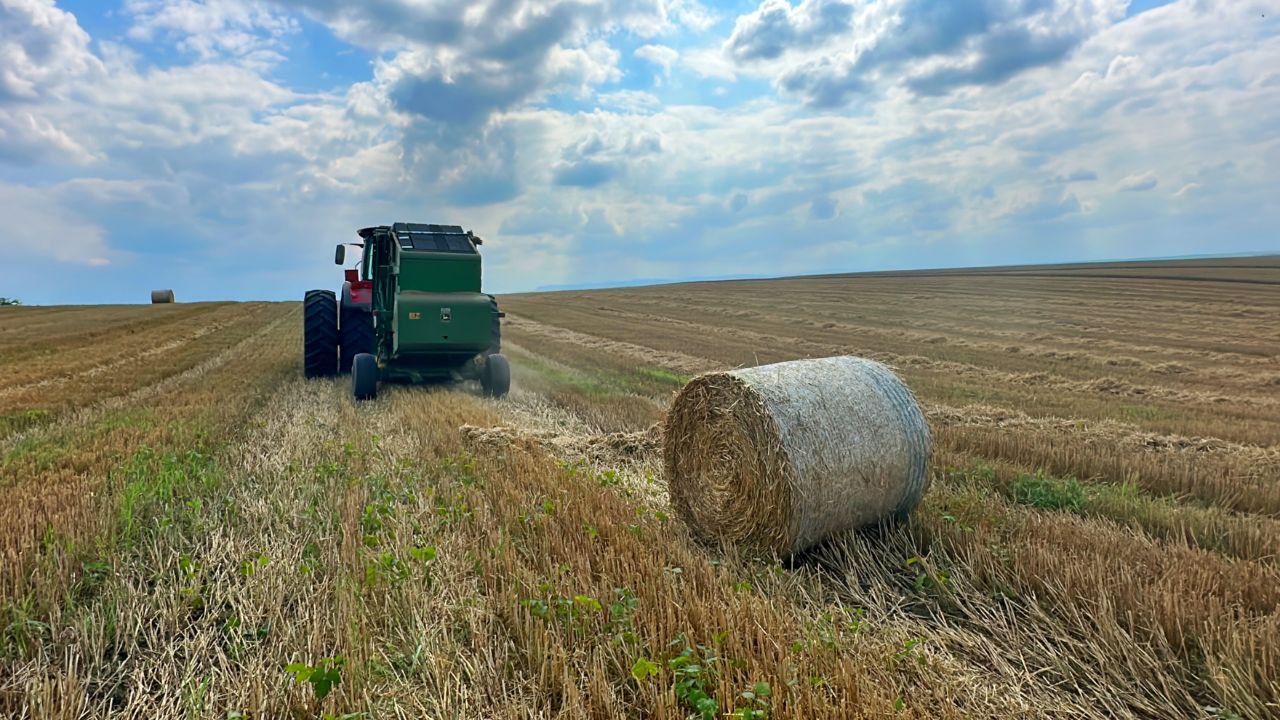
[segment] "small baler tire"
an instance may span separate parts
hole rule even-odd
[[[355,401],[373,400],[377,395],[379,371],[375,355],[368,353],[360,353],[354,356],[352,363],[352,394]]]
[[[338,343],[337,306],[335,292],[324,290],[311,290],[306,293],[304,300],[304,377],[309,378],[329,377],[337,374],[338,360]]]
[[[501,398],[508,394],[510,387],[510,367],[507,358],[501,354],[495,354],[487,356],[484,373],[482,379],[482,386],[487,396]]]
[[[372,313],[359,308],[343,307],[340,314],[341,321],[339,329],[340,345],[339,374],[351,373],[355,356],[364,353],[372,354],[375,350],[375,339]]]

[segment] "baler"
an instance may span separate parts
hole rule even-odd
[[[362,249],[358,268],[347,269],[340,297],[328,290],[308,290],[304,302],[304,374],[310,378],[351,372],[353,396],[358,400],[375,398],[379,381],[418,383],[478,380],[486,394],[501,398],[511,386],[508,360],[501,353],[501,316],[494,296],[481,292],[481,238],[455,225],[401,223],[358,230],[361,242],[349,244]],[[335,263],[346,264],[347,244],[337,245]]]

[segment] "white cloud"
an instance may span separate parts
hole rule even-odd
[[[3,0],[0,4],[0,101],[34,101],[44,98],[61,96],[67,84],[77,78],[101,74],[101,64],[88,50],[89,36],[80,28],[73,15],[55,6],[53,0]]]
[[[102,62],[88,50],[89,38],[71,14],[56,7],[51,0],[3,0],[0,4],[0,160],[24,164],[39,162],[66,162],[82,164],[92,161],[96,154],[68,130],[66,122],[56,113],[46,112],[50,105],[66,102],[78,85],[102,81],[105,71]]]
[[[7,108],[0,107],[0,161],[6,160],[24,164],[29,164],[42,161],[86,164],[96,159],[95,155],[47,118],[23,107]]]
[[[663,45],[648,44],[638,47],[634,52],[636,57],[660,67],[664,76],[670,76],[673,65],[678,61],[680,54],[676,49]]]
[[[550,50],[547,61],[548,77],[548,89],[552,91],[570,92],[580,97],[587,97],[600,85],[620,80],[623,74],[617,66],[620,56],[619,52],[606,43],[596,40],[582,47],[568,48],[554,47]]]
[[[633,90],[622,90],[599,94],[596,101],[601,107],[615,109],[630,113],[650,113],[660,108],[662,104],[657,96],[649,92]]]
[[[1146,173],[1131,175],[1121,180],[1117,188],[1123,192],[1144,192],[1152,190],[1158,186],[1158,180],[1150,171]]]
[[[824,108],[840,107],[880,86],[904,86],[916,95],[944,95],[958,88],[999,84],[1028,69],[1053,64],[1063,60],[1086,39],[1123,17],[1129,0],[1045,0],[1031,3],[1018,0],[874,0],[858,3],[847,0],[802,0],[794,6],[787,0],[765,0],[752,12],[739,17],[723,51],[743,68],[775,78],[778,88],[801,97],[807,104]]]
[[[479,127],[496,114],[537,102],[554,93],[584,94],[620,79],[617,51],[602,39],[613,32],[629,31],[646,38],[673,28],[677,22],[698,22],[703,12],[696,2],[664,0],[484,0],[464,4],[449,0],[377,0],[359,4],[341,3],[336,0],[286,0],[290,6],[306,9],[349,42],[391,56],[378,64],[376,82],[396,109],[443,125]]]
[[[5,231],[0,234],[0,252],[9,267],[26,266],[26,262],[34,258],[50,259],[56,262],[92,266],[104,266],[110,264],[104,229],[78,216],[74,209],[65,205],[59,198],[63,188],[33,188],[17,185],[0,183],[0,217],[5,218]]]
[[[1204,188],[1200,183],[1188,183],[1174,193],[1175,197],[1182,199],[1194,197],[1202,192]]]
[[[257,66],[268,66],[283,59],[284,38],[298,30],[299,22],[264,2],[249,0],[125,0],[124,11],[132,16],[133,23],[127,34],[134,40],[151,41],[163,37],[178,38],[178,49],[192,53],[203,60],[232,59]]]
[[[682,52],[681,64],[701,77],[729,81],[735,81],[737,77],[737,66],[729,60],[719,48],[696,48]]]

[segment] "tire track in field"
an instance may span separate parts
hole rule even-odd
[[[166,376],[155,382],[124,394],[104,399],[61,416],[50,424],[24,431],[20,431],[0,439],[0,457],[6,455],[21,443],[38,438],[53,436],[92,423],[110,412],[123,407],[140,403],[193,381],[220,367],[233,357],[243,352],[245,348],[280,331],[287,321],[295,320],[296,308],[291,308],[288,312],[231,346],[225,348],[197,365],[178,373]]]
[[[1004,352],[1009,345],[1034,341],[1038,351],[1050,358],[1068,353],[1085,357],[1100,349],[1129,354],[1148,353],[1160,358],[1158,364],[1166,363],[1172,355],[1202,358],[1212,363],[1212,370],[1225,361],[1242,366],[1263,366],[1264,370],[1277,367],[1275,356],[1188,347],[1188,343],[1204,343],[1206,334],[1188,335],[1183,325],[1171,330],[1174,334],[1144,335],[1146,341],[1164,342],[1164,345],[1135,345],[1132,336],[1122,343],[1089,332],[1090,328],[1101,327],[1096,309],[1082,314],[1090,318],[1087,324],[1065,316],[1049,321],[1053,327],[1045,328],[1043,323],[1031,323],[1020,329],[1000,329],[963,324],[966,319],[990,313],[990,306],[975,306],[962,310],[950,305],[948,311],[959,311],[961,318],[931,318],[924,314],[918,317],[892,318],[892,322],[880,324],[861,318],[858,324],[848,323],[848,311],[839,303],[824,304],[805,302],[799,303],[800,318],[777,314],[775,305],[753,304],[750,298],[720,300],[721,306],[712,305],[704,298],[689,301],[702,312],[724,317],[730,322],[760,318],[792,325],[799,324],[820,329],[840,328],[884,338],[891,342],[909,339],[921,344],[934,344],[937,338],[945,338],[950,345]],[[640,298],[628,301],[625,308],[605,306],[599,308],[601,312],[651,318],[665,323],[682,315],[680,306],[663,299]],[[1236,337],[1239,333],[1224,332],[1220,321],[1212,326],[1224,338]],[[1079,335],[1063,336],[1065,326],[1073,326]],[[635,308],[647,308],[653,312],[642,312]],[[1111,357],[1099,356],[1104,362]]]
[[[112,340],[145,340],[148,335],[161,336],[170,331],[179,332],[208,314],[224,312],[237,305],[232,303],[212,303],[165,306],[108,306],[104,309],[92,306],[69,309],[56,307],[32,319],[29,323],[0,328],[0,345],[8,346],[0,354],[0,361],[6,370],[25,359],[63,358],[98,347]],[[37,308],[23,308],[29,313]]]
[[[253,308],[253,312],[203,326],[188,334],[135,354],[123,357],[107,363],[96,365],[67,374],[48,377],[32,382],[0,389],[0,399],[32,390],[59,387],[74,381],[95,377],[132,363],[141,362],[176,349],[196,340],[234,325],[255,320],[260,308]]]
[[[1021,411],[984,405],[955,406],[943,404],[922,402],[931,420],[945,425],[994,427],[999,428],[1078,429],[1089,428],[1096,440],[1102,437],[1111,442],[1122,441],[1150,452],[1170,452],[1204,454],[1238,454],[1269,463],[1280,459],[1280,445],[1265,446],[1234,442],[1211,436],[1192,437],[1148,432],[1132,424],[1111,420],[1101,422],[1057,417],[1033,417]],[[513,327],[534,337],[573,344],[602,351],[625,354],[647,362],[656,363],[662,368],[679,372],[695,372],[725,369],[725,364],[708,359],[678,353],[679,365],[662,364],[663,352],[630,343],[602,338],[518,317]]]
[[[796,289],[789,296],[785,290],[770,293],[773,303],[745,294],[663,294],[660,298],[640,293],[594,298],[603,301],[625,299],[625,308],[661,308],[664,315],[677,318],[687,316],[689,307],[734,318],[791,308],[819,314],[826,320],[845,321],[853,306],[869,315],[860,324],[888,333],[907,325],[928,333],[965,334],[980,338],[1017,338],[1046,332],[1045,325],[1070,326],[1074,335],[1097,339],[1090,330],[1105,331],[1110,337],[1121,333],[1127,343],[1132,344],[1136,332],[1159,345],[1161,355],[1182,351],[1189,341],[1202,343],[1208,336],[1226,343],[1254,333],[1241,333],[1236,330],[1277,332],[1265,324],[1274,312],[1254,305],[1243,309],[1238,304],[1231,306],[1230,317],[1204,318],[1202,312],[1163,302],[1153,303],[1143,295],[1101,303],[1084,298],[1055,297],[1048,305],[1043,291],[1020,302],[1004,294],[994,299],[989,292],[970,298],[949,288],[934,295],[912,296],[929,302],[914,305],[918,310],[939,310],[940,318],[929,312],[902,313],[903,293],[872,293],[862,289],[823,294],[810,288]],[[1133,311],[1115,310],[1117,305],[1123,308],[1142,307],[1148,316],[1167,320],[1155,331],[1147,324],[1121,330],[1115,324],[1134,322]],[[972,319],[987,317],[1003,308],[1022,310],[1003,317],[999,328],[971,325]],[[1251,348],[1238,358],[1244,363],[1261,359],[1256,349]],[[1073,345],[1081,344],[1078,337],[1071,338]]]
[[[666,369],[685,374],[695,374],[723,368],[722,363],[674,351],[664,351],[641,345],[578,332],[561,326],[550,325],[507,313],[505,320],[507,325],[518,332],[522,331],[528,334],[552,340],[608,352],[616,352],[637,358],[643,362],[660,366]]]
[[[1272,407],[1280,409],[1280,397],[1243,397],[1138,384],[1107,376],[1086,380],[1072,380],[1044,371],[1018,372],[995,371],[968,363],[932,359],[925,356],[871,350],[867,348],[823,343],[796,337],[788,337],[725,326],[710,326],[669,318],[664,324],[689,328],[690,332],[700,336],[715,335],[732,338],[757,346],[774,346],[781,344],[796,353],[806,353],[812,356],[827,356],[853,353],[896,367],[970,378],[982,384],[1002,384],[1064,391],[1103,397],[1153,398],[1175,402],[1187,402],[1210,406],[1233,403],[1248,407]],[[682,353],[659,350],[631,343],[587,334],[509,314],[507,318],[517,330],[546,339],[635,356],[653,363],[673,361],[666,368],[685,373],[693,373],[725,367],[724,363],[716,363]]]
[[[1237,368],[1187,366],[1182,363],[1165,360],[1153,362],[1124,355],[1103,355],[1081,349],[1055,349],[1045,342],[1054,338],[1043,334],[1008,333],[1009,341],[997,342],[959,337],[955,331],[948,333],[917,330],[892,330],[831,320],[798,319],[785,316],[754,311],[704,308],[703,312],[709,312],[735,319],[747,318],[781,326],[801,326],[811,328],[817,332],[838,331],[860,336],[870,336],[881,341],[900,344],[905,338],[917,345],[926,345],[949,349],[984,352],[998,358],[1024,358],[1067,364],[1084,372],[1136,372],[1193,383],[1227,383],[1245,390],[1270,386],[1280,387],[1280,372],[1250,372]],[[635,318],[662,323],[671,321],[670,316],[602,306],[600,312],[624,318]],[[1116,347],[1132,354],[1136,349],[1115,342]],[[1035,340],[1034,345],[1023,344],[1029,340]],[[1160,348],[1149,348],[1158,353]]]

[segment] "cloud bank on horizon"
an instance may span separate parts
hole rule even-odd
[[[1267,251],[1280,249],[1280,15],[1261,0],[748,0],[367,0],[0,0],[0,256],[6,268],[0,294],[38,303],[144,301],[150,287],[176,287],[180,299],[299,298],[304,288],[336,285],[330,250],[362,226],[400,220],[460,223],[486,237],[486,284],[500,293],[561,284]]]

